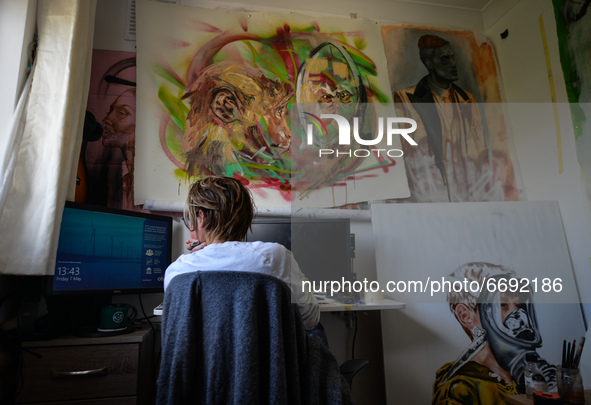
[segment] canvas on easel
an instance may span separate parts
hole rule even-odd
[[[383,312],[382,321],[387,392],[390,403],[422,404],[456,399],[455,395],[468,395],[492,403],[503,395],[523,391],[524,354],[536,352],[550,387],[555,386],[555,366],[561,363],[562,341],[579,340],[586,332],[559,208],[557,202],[491,202],[487,203],[399,204],[373,204],[372,212],[376,254],[377,277],[381,287],[398,290],[383,293],[387,296],[406,303],[406,310]]]

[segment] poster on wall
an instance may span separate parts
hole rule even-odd
[[[403,143],[404,159],[407,170],[411,195],[409,202],[512,201],[523,199],[518,168],[512,149],[507,126],[505,122],[499,86],[499,76],[492,46],[485,38],[475,32],[400,25],[385,25],[381,27],[388,64],[389,77],[396,107],[400,115],[416,119],[419,129],[412,135],[419,146],[411,147]]]
[[[591,13],[589,1],[562,0],[553,0],[562,69],[573,123],[577,157],[581,170],[581,180],[584,194],[588,226],[591,228],[591,52]]]
[[[133,189],[134,184],[135,137],[136,115],[136,54],[131,52],[103,50],[93,49],[89,95],[87,104],[82,145],[77,176],[76,201],[113,208],[132,210],[138,210],[142,207],[134,205]]]
[[[373,204],[372,211],[378,281],[386,296],[407,303],[403,311],[382,312],[382,322],[386,383],[389,398],[396,398],[397,403],[505,403],[502,395],[524,393],[525,356],[529,353],[538,355],[540,367],[551,390],[556,386],[556,366],[561,363],[563,341],[579,342],[586,332],[571,263],[557,202],[481,202],[446,204]]]
[[[182,201],[192,180],[211,174],[238,178],[250,188],[258,205],[273,206],[289,206],[296,198],[302,205],[329,207],[377,199],[408,197],[409,193],[404,166],[400,157],[352,156],[350,150],[347,165],[334,164],[335,157],[308,161],[299,152],[299,145],[293,142],[296,120],[291,117],[296,104],[306,103],[352,107],[357,111],[368,105],[392,106],[385,59],[379,25],[364,19],[320,18],[288,13],[261,13],[206,9],[147,1],[137,1],[138,91],[138,132],[135,189],[135,202],[142,203],[145,199]],[[300,176],[293,182],[294,174],[311,173],[304,179]],[[398,137],[391,147],[400,148]],[[372,112],[371,118],[376,118],[378,113]]]

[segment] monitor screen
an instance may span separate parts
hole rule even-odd
[[[292,251],[296,260],[305,276],[311,281],[340,281],[343,277],[347,280],[352,280],[350,221],[346,218],[341,219],[304,219],[282,220],[254,220],[247,236],[247,241],[259,241],[280,243]]]
[[[49,293],[53,295],[66,294],[121,294],[163,291],[164,273],[171,261],[172,233],[172,218],[148,213],[120,210],[67,202],[64,208],[57,251],[55,271],[48,284]]]

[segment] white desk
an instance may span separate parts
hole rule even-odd
[[[320,312],[335,312],[358,311],[381,310],[388,310],[405,309],[405,303],[388,299],[384,299],[369,303],[358,304],[344,304],[334,300],[326,299],[320,303]],[[153,314],[157,316],[162,316],[162,307],[154,308]]]
[[[390,310],[405,309],[405,303],[388,299],[383,299],[368,303],[344,304],[337,301],[333,301],[329,299],[325,299],[325,301],[319,302],[320,312],[334,312],[357,311],[382,310]]]

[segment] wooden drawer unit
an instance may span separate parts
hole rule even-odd
[[[150,329],[141,329],[130,334],[111,337],[93,338],[66,338],[47,341],[23,342],[23,359],[22,366],[23,386],[16,403],[42,403],[52,401],[71,401],[89,403],[102,403],[101,398],[105,403],[152,404],[154,397],[154,368],[152,352],[153,348],[153,334]]]

